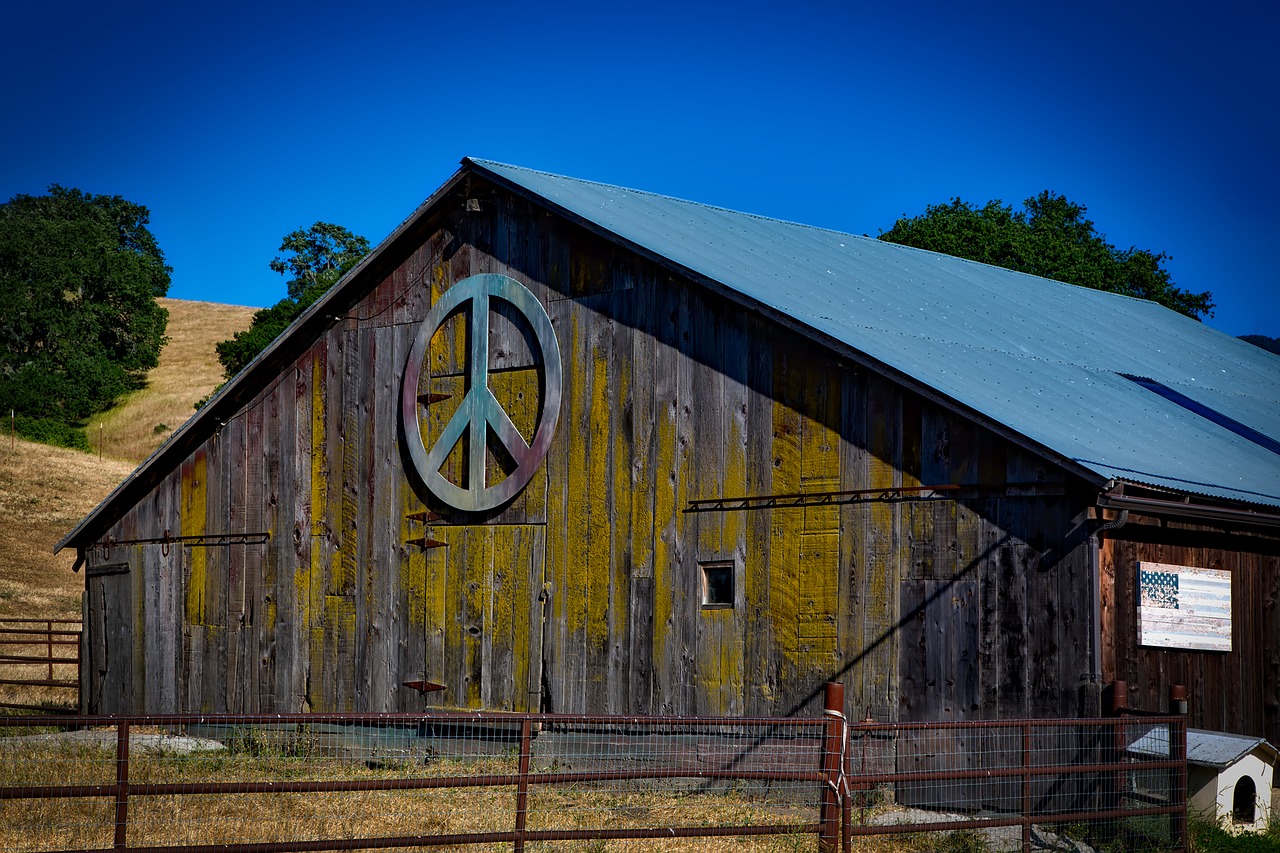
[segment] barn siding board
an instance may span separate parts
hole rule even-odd
[[[1280,643],[1272,642],[1265,643],[1261,651],[1262,683],[1270,686],[1263,703],[1263,728],[1272,744],[1280,742]],[[1264,638],[1280,638],[1280,560],[1273,556],[1260,561],[1260,575],[1263,591],[1260,597],[1262,604],[1261,630]]]
[[[797,709],[803,702],[798,682],[800,663],[799,638],[797,628],[800,603],[799,581],[800,535],[803,523],[803,508],[779,507],[768,510],[771,523],[769,535],[769,619],[774,626],[772,656],[775,667],[775,701],[789,709]],[[801,406],[801,377],[794,364],[801,357],[795,352],[775,353],[773,362],[772,445],[772,488],[775,494],[797,494],[800,490],[800,464],[802,419]]]
[[[746,714],[765,714],[777,707],[778,674],[773,650],[774,632],[771,617],[771,550],[773,509],[743,513],[745,545],[742,575],[744,594],[744,639]],[[755,316],[746,320],[746,354],[745,489],[737,494],[726,491],[725,497],[774,494],[773,411],[773,347],[754,343],[764,341],[768,328]]]
[[[888,721],[898,718],[898,640],[895,623],[902,611],[898,599],[901,570],[899,543],[900,503],[873,502],[868,504],[864,522],[866,531],[867,591],[865,598],[867,617],[864,633],[867,713],[871,719]],[[901,432],[894,428],[901,420],[901,397],[887,381],[877,376],[869,376],[866,407],[867,434],[868,489],[886,489],[901,486]]]
[[[732,702],[727,694],[731,688],[722,661],[726,642],[732,642],[730,622],[734,611],[703,609],[701,605],[702,562],[726,560],[723,544],[724,513],[714,512],[687,516],[694,540],[687,582],[692,593],[686,608],[693,625],[693,649],[694,705],[689,712],[701,715],[723,715]],[[710,372],[690,391],[696,396],[689,402],[690,452],[693,480],[689,493],[691,499],[709,498],[718,495],[723,484],[725,443],[724,432],[726,419],[723,372]],[[721,363],[723,356],[723,334],[702,299],[692,299],[689,306],[691,338],[689,342],[690,368],[695,364]]]
[[[606,707],[610,713],[626,713],[630,707],[628,696],[630,689],[629,659],[632,601],[631,595],[632,555],[631,505],[633,494],[630,484],[633,440],[632,429],[633,387],[632,340],[634,284],[628,279],[620,283],[615,281],[615,290],[610,295],[609,347],[611,387],[609,397],[610,428],[606,438],[609,442],[608,493],[609,501],[606,527],[611,534],[608,628],[605,639],[608,650],[608,695]]]
[[[868,580],[866,559],[866,505],[847,504],[840,507],[840,534],[839,553],[840,586],[839,604],[840,647],[844,664],[835,676],[846,685],[846,713],[850,720],[864,720],[868,714],[863,638],[866,628],[866,613],[864,605]],[[840,387],[840,421],[842,426],[840,464],[842,488],[854,490],[867,488],[867,457],[865,450],[866,421],[862,403],[865,397],[862,386],[862,376],[858,371],[846,368]]]
[[[720,362],[724,367],[724,459],[719,481],[722,495],[744,495],[748,493],[747,476],[748,466],[747,427],[749,396],[747,385],[749,339],[740,315],[732,315],[722,322],[723,336],[720,351]],[[722,672],[728,688],[726,713],[735,715],[748,714],[746,690],[747,667],[744,611],[746,607],[743,578],[746,571],[747,525],[743,513],[724,513],[721,550],[725,558],[732,561],[734,573],[734,608],[732,618],[728,618],[722,649]]]
[[[677,694],[682,692],[680,674],[685,672],[684,660],[687,655],[684,614],[676,611],[677,602],[684,602],[679,552],[680,486],[687,482],[686,457],[679,444],[678,420],[681,406],[678,355],[678,329],[682,291],[662,285],[657,291],[655,306],[655,429],[656,460],[653,479],[655,535],[653,577],[654,602],[653,625],[655,688],[655,710],[661,714],[681,713],[684,707]]]

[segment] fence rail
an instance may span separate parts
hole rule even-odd
[[[857,836],[926,833],[982,833],[987,850],[1030,850],[1072,840],[1100,846],[1139,839],[1166,849],[1185,848],[1185,716],[960,723],[848,725],[838,712],[815,718],[679,718],[477,713],[357,715],[184,715],[0,718],[0,850],[234,851],[256,853],[461,845],[517,851],[583,842],[596,851],[643,842],[643,849],[679,849],[684,840],[738,837],[741,850],[795,850],[800,838],[814,838],[820,850],[849,849]]]
[[[29,692],[43,698],[51,691],[74,691],[75,706],[79,708],[79,672],[82,625],[81,620],[63,619],[34,619],[0,618],[0,686],[26,689],[14,696],[10,690],[0,695],[0,707],[35,711],[66,710],[51,702],[17,701]]]

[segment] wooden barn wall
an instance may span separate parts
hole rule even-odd
[[[1119,529],[1107,532],[1101,551],[1103,606],[1103,670],[1107,681],[1118,679],[1128,682],[1129,702],[1136,707],[1164,709],[1170,683],[1188,686],[1191,726],[1263,736],[1273,743],[1280,743],[1280,542],[1274,538],[1241,534],[1230,535],[1211,528],[1167,524],[1134,515]],[[1230,652],[1192,651],[1139,646],[1137,628],[1137,563],[1143,561],[1228,570],[1231,574],[1232,642]]]
[[[697,714],[762,714],[817,709],[827,679],[845,681],[850,713],[861,719],[981,718],[1073,712],[1078,684],[1089,668],[1089,553],[1077,515],[1086,502],[1060,470],[873,371],[843,362],[816,343],[513,196],[473,185],[482,213],[449,212],[396,269],[111,530],[113,539],[270,531],[267,544],[212,547],[116,546],[134,568],[97,597],[110,651],[99,691],[101,709],[244,711],[413,710],[438,706]],[[500,511],[465,517],[440,505],[408,474],[398,424],[399,382],[412,341],[430,305],[455,282],[478,272],[502,272],[524,282],[548,308],[566,371],[560,422],[546,460],[524,492]],[[694,499],[910,486],[921,484],[985,484],[997,491],[981,499],[689,512]],[[512,325],[494,322],[490,386],[527,436],[536,415],[538,361]],[[464,385],[460,322],[450,322],[430,347],[422,388],[441,397],[427,409],[426,444],[457,407]],[[736,596],[732,610],[700,608],[701,560],[733,561]],[[421,678],[447,687],[426,697],[402,685]],[[406,542],[423,535],[447,544],[428,551]],[[409,517],[425,509],[442,516],[426,522]],[[1038,486],[1004,493],[1009,482]]]

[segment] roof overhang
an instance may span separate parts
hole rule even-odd
[[[1131,512],[1160,519],[1187,523],[1210,524],[1232,529],[1242,528],[1264,530],[1273,532],[1280,531],[1280,512],[1270,507],[1259,506],[1255,507],[1217,502],[1188,495],[1163,494],[1150,489],[1139,488],[1130,483],[1113,481],[1098,495],[1097,506],[1103,509]]]

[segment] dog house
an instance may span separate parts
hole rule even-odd
[[[1235,831],[1265,831],[1269,823],[1272,803],[1274,769],[1279,752],[1262,737],[1189,729],[1187,733],[1188,811]],[[1169,754],[1167,727],[1157,725],[1129,746],[1131,752],[1161,757]]]
[[[1264,831],[1268,825],[1272,800],[1273,773],[1278,753],[1266,740],[1257,737],[1189,729],[1187,748],[1188,774],[1188,810],[1232,828],[1251,831]]]

